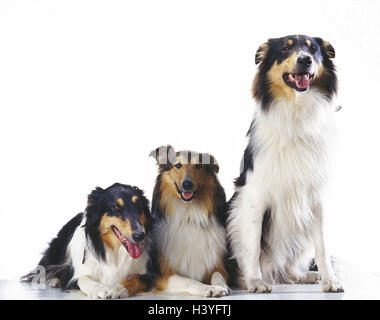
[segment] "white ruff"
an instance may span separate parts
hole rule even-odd
[[[182,200],[178,200],[175,213],[166,216],[157,226],[157,245],[162,258],[168,263],[173,271],[182,276],[201,281],[208,274],[215,271],[215,267],[219,266],[225,252],[226,248],[225,232],[223,228],[217,221],[214,215],[208,218],[206,213],[199,207],[195,204],[187,205],[181,204]]]
[[[274,101],[264,113],[260,108],[255,115],[255,131],[250,135],[249,147],[253,148],[254,158],[254,170],[247,172],[246,183],[243,187],[236,189],[238,195],[232,203],[227,230],[232,243],[232,250],[239,263],[240,267],[244,269],[240,264],[246,257],[254,256],[252,241],[261,241],[250,235],[253,223],[260,223],[257,212],[263,212],[268,208],[272,211],[270,229],[266,237],[269,246],[260,252],[260,267],[263,280],[270,282],[292,282],[292,277],[298,277],[302,276],[306,256],[312,259],[312,232],[319,222],[316,218],[317,207],[322,203],[323,191],[327,176],[329,147],[334,130],[333,119],[334,108],[316,91],[311,90],[304,93],[297,93],[296,102]],[[252,245],[246,244],[250,241]]]
[[[68,247],[68,257],[71,258],[74,269],[74,275],[72,281],[79,278],[87,276],[96,281],[110,288],[113,288],[118,285],[130,275],[139,274],[144,274],[146,270],[146,264],[149,257],[146,250],[138,259],[131,258],[125,247],[121,245],[119,249],[115,252],[113,251],[105,245],[106,261],[99,261],[95,256],[91,247],[91,245],[86,239],[84,228],[81,227],[85,224],[85,218],[81,226],[76,229],[72,239]],[[86,253],[85,262],[83,263],[84,250]]]

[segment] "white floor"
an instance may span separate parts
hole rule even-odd
[[[218,299],[255,300],[269,300],[274,299],[279,300],[304,299],[308,300],[323,299],[327,300],[336,299],[380,299],[380,277],[373,276],[368,278],[363,281],[349,281],[345,282],[345,293],[323,293],[320,288],[320,284],[310,285],[277,285],[273,287],[272,293],[266,294],[250,294],[242,290],[234,290],[232,295]],[[23,283],[13,280],[14,281],[0,280],[0,300],[9,299],[37,300],[42,299],[51,300],[49,299],[57,300],[88,299],[85,295],[78,291],[65,292],[59,289],[53,289],[49,288],[43,289],[34,289],[30,283]],[[147,299],[151,300],[174,299],[200,299],[200,297],[193,297],[184,295],[179,296],[155,295],[147,294],[149,295],[134,297],[130,299]]]
[[[380,300],[380,271],[361,270],[363,267],[371,265],[370,263],[363,263],[359,266],[347,261],[341,261],[339,269],[340,271],[340,277],[343,281],[345,293],[322,293],[320,284],[310,285],[274,285],[271,293],[267,294],[250,294],[246,291],[240,290],[234,290],[230,296],[216,299],[251,300],[284,300],[299,299],[312,300],[321,299],[325,300],[358,299],[373,299]],[[40,289],[34,288],[30,283],[23,283],[16,280],[0,280],[0,300],[11,299],[37,300],[42,299],[50,300],[63,299],[68,300],[89,299],[79,291],[66,292],[60,289],[54,289],[50,288]],[[177,296],[170,296],[161,294],[156,295],[147,292],[147,295],[130,298],[131,299],[147,299],[151,300],[176,299],[202,299],[199,297],[194,297],[185,295]]]

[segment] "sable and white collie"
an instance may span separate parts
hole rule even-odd
[[[337,90],[337,79],[332,59],[336,55],[333,46],[320,38],[315,38],[302,35],[294,35],[269,40],[258,48],[255,61],[259,66],[253,85],[253,94],[258,106],[248,133],[249,142],[244,154],[244,164],[240,175],[235,182],[235,193],[229,204],[229,214],[227,228],[233,254],[238,263],[244,286],[251,292],[271,292],[271,283],[313,283],[318,281],[320,275],[323,291],[339,292],[344,291],[341,284],[334,273],[326,248],[323,224],[325,186],[327,177],[330,139],[334,131],[333,117],[336,109],[332,103]],[[310,261],[314,257],[319,273],[307,271]]]
[[[35,271],[25,276],[22,280],[29,281],[38,278],[53,287],[70,288],[78,288],[92,298],[125,298],[151,287],[154,277],[154,268],[149,255],[153,222],[149,208],[149,202],[144,195],[142,190],[132,186],[116,183],[106,189],[96,188],[88,197],[88,203],[85,212],[77,215],[64,226],[50,243]],[[46,279],[41,279],[41,272],[44,277]]]
[[[226,202],[224,190],[218,180],[217,175],[219,168],[213,156],[189,151],[175,152],[171,146],[157,148],[150,154],[156,158],[159,170],[153,194],[152,207],[152,214],[155,219],[155,243],[161,277],[154,282],[157,289],[172,293],[184,293],[207,297],[218,297],[228,295],[230,290],[227,284],[227,274],[225,270],[224,261],[226,254],[226,235],[225,226]]]

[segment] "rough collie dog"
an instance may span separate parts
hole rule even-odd
[[[320,275],[323,291],[340,292],[344,290],[335,275],[327,252],[323,228],[323,201],[327,174],[330,138],[333,131],[333,116],[335,109],[332,102],[337,90],[337,79],[332,59],[336,55],[333,46],[320,38],[314,38],[302,35],[294,35],[270,40],[259,47],[255,61],[259,66],[253,85],[253,95],[259,105],[248,133],[249,142],[244,154],[244,163],[240,176],[235,180],[236,191],[229,204],[228,232],[234,256],[237,260],[245,287],[251,292],[271,292],[270,283],[310,283],[317,282]],[[308,272],[308,267],[313,254],[320,274]]]
[[[149,288],[154,276],[149,254],[152,225],[152,219],[149,208],[149,203],[140,189],[127,185],[116,183],[106,189],[96,188],[88,197],[88,203],[85,212],[77,215],[65,225],[51,242],[39,263],[38,269],[43,273],[46,282],[52,287],[73,288],[78,288],[92,298],[125,298],[138,292]],[[31,282],[37,277],[36,272],[32,272],[22,279]]]
[[[155,284],[158,289],[171,293],[184,293],[207,297],[218,297],[227,295],[230,291],[226,283],[227,275],[224,265],[224,260],[226,252],[226,233],[224,229],[226,209],[226,202],[224,190],[218,180],[217,175],[219,168],[213,156],[189,151],[175,152],[171,146],[157,148],[150,154],[156,158],[159,170],[153,194],[152,207],[152,213],[155,219],[155,241],[161,277],[156,280]]]

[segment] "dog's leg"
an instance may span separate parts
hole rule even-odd
[[[316,222],[316,226],[313,234],[313,238],[315,246],[315,260],[318,267],[319,272],[321,276],[321,282],[323,291],[328,292],[343,292],[344,290],[340,282],[336,277],[333,270],[331,263],[330,257],[327,252],[325,238],[324,234],[323,227],[322,206],[320,205],[315,208]]]
[[[271,292],[272,289],[270,285],[263,281],[259,261],[261,250],[261,245],[262,223],[265,209],[262,203],[257,197],[260,193],[259,190],[254,190],[244,187],[236,200],[236,205],[231,211],[231,220],[228,226],[228,231],[232,241],[232,245],[233,253],[237,260],[242,272],[248,291],[252,293],[262,293]]]
[[[228,290],[218,285],[207,285],[195,280],[177,275],[178,274],[171,274],[162,277],[156,280],[155,284],[158,289],[174,294],[177,293],[187,293],[191,295],[201,296],[206,297],[219,297],[224,296],[229,294]]]
[[[111,291],[108,287],[92,279],[88,276],[83,276],[78,279],[78,285],[81,291],[82,291],[86,294],[91,298],[100,299],[104,299],[108,298],[109,294]]]

